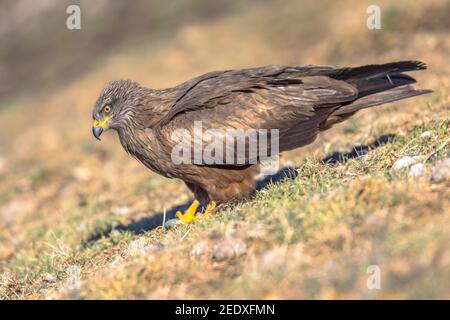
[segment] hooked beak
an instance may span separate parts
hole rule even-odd
[[[93,122],[92,130],[93,134],[96,139],[101,140],[100,137],[102,133],[108,126],[108,122],[110,121],[111,117],[107,117],[101,122],[95,119]]]
[[[100,137],[103,131],[103,128],[99,126],[97,127],[93,126],[92,129],[93,134],[96,139],[101,140]]]

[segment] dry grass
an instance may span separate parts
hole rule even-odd
[[[440,24],[422,25],[427,13],[449,10],[444,1],[380,3],[389,18],[382,32],[365,29],[367,3],[327,2],[319,7],[314,1],[292,2],[290,6],[263,5],[207,23],[189,25],[181,29],[175,39],[119,51],[75,81],[47,95],[32,96],[0,113],[0,180],[0,298],[397,298],[449,298],[450,267],[449,234],[450,228],[449,181],[434,183],[430,179],[434,165],[448,156],[450,89],[448,58],[450,44],[449,27]],[[279,63],[285,64],[318,63],[358,64],[410,58],[428,61],[430,70],[418,76],[421,87],[436,90],[433,94],[361,112],[351,120],[325,133],[312,146],[285,154],[283,160],[294,162],[299,176],[266,187],[251,201],[221,208],[212,219],[191,225],[165,230],[159,226],[163,210],[184,204],[191,196],[180,182],[162,178],[148,171],[125,154],[113,134],[106,135],[100,144],[90,134],[90,110],[101,87],[112,78],[132,78],[148,86],[159,87],[171,85],[212,69]],[[384,144],[369,150],[366,156],[326,164],[320,160],[336,151],[348,152],[356,145],[367,145],[386,133],[395,136]],[[418,178],[408,177],[408,169],[397,171],[392,168],[393,163],[402,156],[427,156],[425,174]],[[379,265],[382,276],[382,290],[367,290],[367,265]],[[407,19],[400,28],[394,15]]]

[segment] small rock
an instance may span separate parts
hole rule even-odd
[[[126,215],[130,213],[130,208],[127,206],[121,206],[119,207],[118,207],[113,210],[114,214],[119,215]]]
[[[410,156],[406,156],[399,159],[394,163],[393,168],[393,169],[398,170],[409,167],[410,166],[419,162],[421,157],[417,156],[412,157]]]
[[[433,182],[438,183],[445,181],[449,181],[450,179],[450,158],[447,158],[447,159],[437,162],[434,167],[432,172],[431,179]]]
[[[412,165],[408,174],[411,177],[418,177],[422,176],[425,172],[426,166],[422,163],[418,163],[413,165]]]
[[[432,135],[431,131],[427,131],[423,132],[420,136],[422,138],[428,138],[432,136]]]
[[[167,220],[164,226],[165,226],[165,228],[169,229],[174,227],[180,223],[183,223],[179,220],[180,219],[175,218]]]
[[[241,256],[246,252],[247,248],[245,242],[239,239],[227,239],[215,244],[213,248],[211,257],[213,260],[220,261],[224,260],[229,259],[237,258]]]

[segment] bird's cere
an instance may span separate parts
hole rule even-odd
[[[102,129],[106,129],[109,121],[110,121],[112,117],[108,116],[110,117],[107,117],[102,121],[101,122],[95,119],[94,121],[93,119],[93,127],[101,127]]]
[[[95,119],[93,121],[92,131],[95,138],[99,140],[103,130],[107,129],[109,121],[110,121],[112,117],[111,116],[107,116],[109,117],[105,117],[101,122],[99,120]]]

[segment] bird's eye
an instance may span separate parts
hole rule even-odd
[[[111,107],[108,105],[107,105],[103,108],[103,112],[108,113],[111,111]]]

